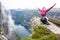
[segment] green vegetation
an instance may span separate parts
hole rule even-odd
[[[49,20],[52,20],[56,22],[60,23],[60,20],[53,18],[49,18]]]
[[[0,27],[0,29],[0,34],[2,31]]]
[[[55,38],[56,35],[50,31],[50,30],[43,26],[39,26],[41,27],[34,28],[34,32],[35,31],[32,35],[31,37],[34,39],[41,40],[56,40],[56,36]]]
[[[60,40],[60,35],[55,34],[45,27],[43,26],[38,26],[37,28],[37,25],[34,29],[34,31],[30,37],[28,38],[22,38],[17,40]]]
[[[60,27],[60,20],[55,19],[53,18],[49,18],[49,21],[53,23],[59,27]]]

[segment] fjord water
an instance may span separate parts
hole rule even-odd
[[[11,32],[14,31],[15,31],[16,34],[20,37],[28,37],[30,35],[30,31],[29,33],[28,28],[27,30],[24,26],[20,25],[15,25],[14,23],[14,19],[13,21],[12,17],[10,13],[8,17],[9,17],[9,23],[8,21],[9,27],[9,32],[11,36]]]

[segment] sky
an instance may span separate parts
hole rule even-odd
[[[48,8],[55,4],[56,2],[56,6],[53,8],[60,8],[60,0],[0,0],[1,1],[3,6],[7,9],[19,9],[17,8],[24,9],[35,9],[40,8],[41,10],[44,5],[47,9]]]

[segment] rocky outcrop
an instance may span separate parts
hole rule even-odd
[[[33,29],[38,26],[42,25],[42,22],[41,22],[39,17],[35,17],[31,19],[30,23],[31,27],[31,31],[33,32]]]
[[[35,27],[43,25],[45,27],[51,31],[56,34],[60,34],[60,28],[54,24],[48,21],[48,23],[51,25],[42,24],[42,22],[41,22],[39,17],[34,17],[36,18],[32,18],[31,21],[31,29],[33,33],[33,30]]]

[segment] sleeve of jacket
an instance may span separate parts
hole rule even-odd
[[[56,4],[56,2],[53,6],[46,10],[46,12],[47,12],[53,8]]]
[[[38,8],[39,12],[40,11],[42,10]]]

